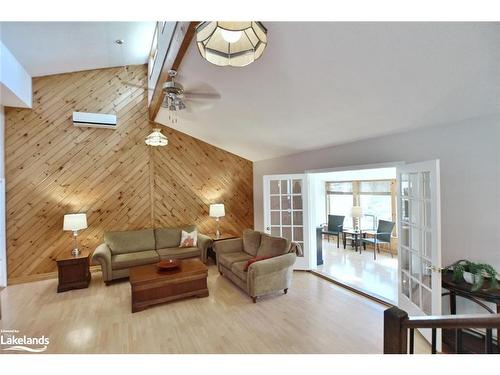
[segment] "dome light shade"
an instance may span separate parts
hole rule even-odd
[[[267,29],[259,22],[254,21],[242,22],[205,21],[200,23],[196,29],[196,38],[199,51],[203,58],[213,64],[220,66],[227,66],[242,67],[251,63],[260,58],[267,44]]]
[[[156,147],[157,146],[165,146],[168,144],[168,140],[166,136],[161,133],[161,129],[157,128],[155,128],[151,134],[150,134],[146,137],[145,142],[147,145]]]
[[[229,43],[236,43],[241,37],[242,36],[242,32],[240,31],[227,31],[229,30],[222,29],[221,32],[221,34],[224,40]]]

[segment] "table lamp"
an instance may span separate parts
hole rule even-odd
[[[80,252],[77,245],[77,240],[78,230],[81,230],[87,228],[87,219],[85,213],[75,213],[73,214],[68,214],[64,215],[64,219],[63,228],[64,231],[73,231],[73,249],[71,253],[74,256],[79,256]]]
[[[359,230],[360,228],[360,219],[362,216],[362,208],[359,206],[353,206],[351,209],[351,218],[352,216],[355,220],[355,230]]]
[[[219,218],[225,216],[225,211],[224,204],[211,204],[210,207],[209,212],[209,216],[212,217],[216,218],[217,227],[216,232],[216,239],[220,239],[219,222]]]

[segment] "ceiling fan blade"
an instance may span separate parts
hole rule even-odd
[[[199,99],[204,100],[202,99],[209,100],[217,100],[221,99],[221,95],[218,93],[204,93],[188,92],[184,92],[184,97],[187,99]]]
[[[211,109],[214,105],[214,103],[213,102],[194,100],[184,99],[184,103],[189,112],[193,113],[197,113],[203,111]]]

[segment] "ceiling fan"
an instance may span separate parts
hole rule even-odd
[[[169,70],[168,73],[170,79],[164,83],[162,88],[165,96],[161,106],[166,109],[177,114],[180,112],[194,113],[212,107],[213,102],[220,99],[221,95],[213,89],[210,85],[203,83],[199,83],[186,90],[182,84],[176,81],[176,78],[178,74],[176,70]],[[154,89],[139,85],[130,81],[126,81],[122,83],[128,86],[136,87],[152,91]]]
[[[193,88],[190,90],[185,90],[183,85],[176,81],[177,72],[174,70],[169,70],[168,72],[170,80],[163,84],[163,89],[165,93],[165,98],[161,106],[168,109],[171,111],[179,111],[186,110],[190,112],[191,107],[202,106],[202,101],[208,101],[219,100],[221,96],[205,83],[204,87]],[[207,87],[211,92],[202,92],[206,91]]]

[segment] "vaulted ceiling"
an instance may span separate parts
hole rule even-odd
[[[181,115],[177,123],[172,124],[165,110],[160,111],[157,120],[166,125],[254,161],[400,132],[419,127],[431,126],[484,116],[499,115],[500,108],[500,23],[429,23],[263,22],[268,30],[268,46],[261,59],[244,68],[217,67],[202,59],[193,40],[181,64],[179,81],[188,89],[222,94],[220,100],[201,107],[196,113]],[[31,75],[35,76],[129,64],[145,64],[150,48],[155,22],[46,22],[10,23],[2,22],[1,39]],[[113,42],[123,38],[126,42],[123,49]]]
[[[167,125],[254,161],[320,148],[417,128],[459,121],[463,119],[500,114],[500,23],[402,23],[266,22],[269,43],[262,58],[249,66],[241,68],[219,67],[212,65],[201,58],[193,41],[180,67],[180,82],[191,88],[200,87],[211,88],[222,94],[220,100],[195,113],[182,115],[176,124],[170,123],[165,109],[159,113],[158,120]]]
[[[2,22],[0,36],[2,41],[31,76],[38,76],[125,65],[143,64],[147,61],[153,37],[155,22]],[[126,42],[120,46],[114,42],[120,38]]]

